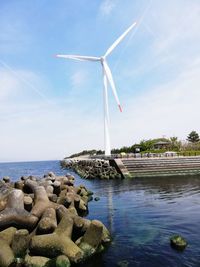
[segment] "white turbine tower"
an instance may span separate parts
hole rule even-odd
[[[104,95],[104,135],[105,155],[110,157],[111,153],[110,143],[109,126],[109,120],[108,99],[108,94],[107,89],[109,84],[111,88],[116,101],[121,112],[122,112],[122,109],[119,100],[114,82],[111,71],[106,61],[107,56],[111,54],[111,53],[114,49],[125,37],[133,28],[136,24],[136,22],[134,22],[115,42],[111,45],[103,56],[99,57],[88,56],[72,55],[55,55],[60,58],[61,58],[77,60],[82,61],[87,61],[100,62],[102,66],[103,72]]]

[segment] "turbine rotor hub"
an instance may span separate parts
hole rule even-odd
[[[104,56],[100,57],[101,64],[102,63],[105,61],[105,57]]]

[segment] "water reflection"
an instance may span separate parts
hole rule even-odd
[[[108,216],[109,228],[112,233],[114,231],[113,226],[113,218],[114,214],[113,199],[113,193],[111,184],[109,184],[108,187]]]
[[[200,193],[200,177],[195,177],[189,176],[191,177],[163,177],[134,179],[132,180],[104,181],[92,181],[91,184],[101,195],[105,195],[111,192],[116,195],[120,194],[124,192],[129,192],[135,190],[139,191],[140,190],[146,194],[155,195],[153,194],[158,194],[160,198],[165,199],[171,199],[175,198],[189,195],[190,196]],[[98,187],[97,185],[98,182]]]

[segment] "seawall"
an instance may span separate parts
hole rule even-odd
[[[200,175],[200,156],[182,156],[178,157],[174,156],[173,157],[169,157],[143,158],[136,158],[132,157],[126,158],[87,159],[66,159],[61,161],[61,166],[65,168],[70,168],[72,169],[83,178],[90,179],[98,178],[103,179],[128,178],[151,177],[173,176],[188,175]]]
[[[92,179],[96,178],[103,179],[114,179],[123,178],[121,174],[120,170],[116,169],[116,166],[110,164],[109,160],[99,159],[65,159],[61,161],[61,166],[64,168],[73,169],[77,174],[83,178],[88,179]]]
[[[190,175],[200,175],[200,156],[193,156],[195,157],[189,156],[191,157],[174,157],[152,158],[125,158],[114,160],[118,166],[121,172],[124,177],[150,177],[167,176]]]

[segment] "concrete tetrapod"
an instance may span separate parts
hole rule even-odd
[[[55,209],[51,208],[48,208],[44,213],[38,225],[37,232],[41,234],[47,234],[51,233],[55,230],[57,226],[57,222]]]
[[[29,267],[68,267],[72,264],[82,262],[95,253],[98,253],[105,243],[110,241],[109,233],[105,226],[99,221],[91,221],[80,216],[83,212],[88,210],[87,205],[91,198],[91,193],[82,185],[78,187],[74,187],[74,178],[71,176],[57,176],[51,173],[40,180],[33,176],[25,177],[15,184],[11,182],[0,181],[0,231],[0,249],[0,267],[22,266]],[[14,186],[18,187],[17,190]]]
[[[61,220],[62,218],[66,216],[71,216],[69,217],[73,218],[74,224],[74,228],[79,234],[81,236],[87,231],[90,226],[92,221],[88,219],[84,218],[81,217],[75,214],[70,213],[70,210],[61,205],[56,209],[57,217]],[[93,220],[96,222],[98,222],[98,225],[102,227],[102,231],[101,240],[103,244],[105,243],[109,243],[111,240],[110,233],[102,222],[97,220]]]
[[[80,235],[84,234],[90,225],[91,223],[91,221],[85,218],[83,218],[79,216],[75,213],[72,213],[71,210],[66,208],[62,205],[56,209],[57,216],[60,221],[63,217],[69,216],[73,219],[74,227],[76,230],[80,232]]]
[[[67,256],[63,255],[61,255],[56,258],[50,259],[46,257],[38,256],[32,256],[26,255],[24,262],[25,267],[70,267],[71,265],[71,264]]]
[[[0,232],[0,266],[2,267],[6,267],[10,265],[10,264],[14,262],[14,254],[10,246],[13,238],[17,228],[11,227],[5,230]]]
[[[31,252],[42,256],[55,257],[63,254],[67,256],[71,262],[77,263],[83,259],[83,252],[71,239],[73,227],[73,219],[68,216],[63,216],[54,233],[50,234],[34,236],[31,241],[30,246],[30,248]]]
[[[24,229],[19,229],[21,230],[17,230],[14,235],[13,238],[12,242],[11,247],[14,253],[15,257],[19,258],[23,258],[26,254],[29,244],[30,238],[28,230]]]
[[[25,210],[29,211],[30,212],[32,208],[33,203],[33,199],[29,196],[24,196],[24,206]]]
[[[43,186],[39,186],[37,182],[32,180],[28,179],[25,183],[26,188],[29,188],[34,194],[34,203],[35,203],[31,211],[31,214],[40,218],[46,210],[46,209],[51,208],[55,208],[60,205],[50,201],[48,197],[47,193],[44,187]]]
[[[85,233],[83,237],[80,238],[80,242],[79,240],[76,242],[79,247],[84,251],[84,254],[85,258],[92,256],[93,254],[97,252],[98,249],[101,244],[103,231],[103,227],[101,223],[98,222],[100,221],[94,220],[93,220]]]
[[[27,267],[44,267],[48,266],[48,261],[49,263],[50,259],[46,257],[36,256],[32,256],[26,255],[25,259],[24,260],[24,265]]]
[[[0,239],[0,248],[1,246],[0,253],[0,266],[3,267],[7,267],[14,262],[14,254],[12,250],[6,241],[2,239]]]
[[[22,191],[17,189],[13,189],[9,195],[8,197],[7,204],[6,208],[0,213],[0,228],[7,228],[10,226],[14,226],[18,228],[22,228],[31,229],[35,226],[38,220],[38,218],[24,209],[24,195]]]
[[[10,193],[13,188],[9,186],[10,185],[5,183],[5,182],[0,181],[0,211],[4,210],[6,206],[8,197]]]

